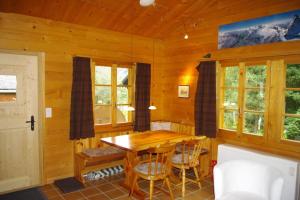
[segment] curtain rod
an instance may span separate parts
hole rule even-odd
[[[241,57],[230,57],[220,58],[222,57],[218,58],[219,57],[214,58],[208,57],[210,58],[205,58],[204,56],[198,60],[197,60],[198,62],[207,61],[218,61],[235,60],[240,60],[244,59],[246,60],[250,59],[265,58],[283,57],[286,56],[300,56],[300,52],[298,53],[290,53],[274,55],[267,55],[257,56]],[[209,54],[204,55],[206,56]]]
[[[93,61],[95,61],[101,63],[101,62],[104,63],[116,64],[120,64],[129,65],[135,64],[138,62],[124,61],[123,61],[115,59],[105,59],[98,57],[88,55],[76,54],[71,56],[76,57],[85,57],[89,58]]]

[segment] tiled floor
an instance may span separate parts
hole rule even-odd
[[[133,198],[128,197],[128,191],[119,185],[124,179],[124,174],[120,174],[114,176],[103,179],[96,181],[89,182],[86,184],[84,189],[74,192],[66,194],[61,193],[59,189],[53,184],[44,186],[42,187],[42,191],[46,194],[49,200],[113,200],[128,200],[132,199],[135,200],[134,196]],[[189,182],[186,185],[186,200],[214,200],[213,192],[213,188],[212,183],[210,179],[205,179],[201,182],[202,184],[202,189],[199,189],[197,185],[193,183]],[[165,193],[157,189],[154,189],[154,200],[160,200],[169,199],[169,196]],[[176,199],[181,200],[181,185],[176,185],[172,184],[173,192]],[[149,182],[141,179],[139,183],[140,188],[148,194],[149,188]],[[161,188],[162,182],[156,181],[154,185]],[[163,190],[168,191],[166,187]]]

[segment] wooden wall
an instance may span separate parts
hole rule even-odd
[[[159,108],[161,107],[159,89],[160,86],[158,76],[161,72],[164,57],[163,50],[164,48],[161,41],[148,38],[119,33],[110,31],[91,28],[32,17],[13,14],[0,13],[0,49],[11,49],[20,51],[39,52],[45,52],[45,106],[53,108],[53,117],[46,120],[46,130],[44,134],[44,173],[45,183],[61,177],[65,177],[73,175],[73,143],[68,139],[69,135],[69,126],[70,100],[72,76],[72,56],[79,55],[106,60],[126,62],[140,62],[153,63],[153,53],[155,53],[151,93],[153,99],[153,103]],[[153,111],[152,114],[152,119],[160,119],[160,112]],[[156,48],[153,52],[153,44]]]
[[[106,60],[130,62],[141,62],[154,63],[152,74],[151,101],[159,108],[151,112],[152,120],[163,120],[181,123],[194,126],[194,99],[197,77],[196,66],[204,55],[210,52],[214,59],[220,59],[269,56],[288,54],[300,54],[300,41],[271,44],[222,50],[217,50],[217,33],[219,25],[299,9],[300,5],[300,0],[272,0],[265,1],[255,0],[251,1],[245,0],[238,1],[224,0],[222,4],[228,6],[213,6],[214,10],[207,10],[207,15],[201,20],[197,20],[197,28],[188,27],[189,40],[184,40],[182,33],[175,33],[163,41],[104,30],[97,29],[15,14],[0,13],[0,49],[9,49],[34,52],[45,52],[45,106],[53,108],[53,117],[46,120],[46,129],[44,137],[44,174],[45,182],[49,182],[55,179],[73,175],[73,144],[68,138],[69,126],[70,99],[72,75],[72,57],[76,55],[86,56]],[[177,98],[177,87],[184,84],[190,85],[190,98]],[[220,142],[225,141],[245,145],[237,141],[229,141],[224,138],[219,138]],[[270,146],[269,150],[275,149]]]
[[[261,1],[257,0],[249,1],[234,1],[224,0],[224,7],[220,6],[214,6],[202,20],[194,19],[197,24],[197,27],[188,27],[187,32],[190,35],[188,40],[183,39],[183,33],[179,34],[175,34],[165,39],[166,53],[166,60],[167,62],[162,74],[163,84],[163,105],[162,120],[177,122],[194,125],[194,99],[198,74],[195,68],[198,64],[200,60],[206,60],[202,57],[208,53],[212,53],[212,59],[219,60],[273,56],[292,54],[300,54],[300,41],[277,43],[220,50],[217,50],[218,29],[219,25],[226,24],[259,17],[300,9],[300,1],[293,0],[287,1],[278,0],[272,1]],[[190,85],[190,99],[177,98],[177,85],[187,84]],[[300,148],[298,146],[293,146],[290,151],[285,151],[277,150],[278,146],[274,147],[273,144],[267,144],[265,150],[277,153],[291,156],[299,158],[292,149]],[[256,145],[251,145],[251,142],[247,143],[236,140],[230,140],[226,138],[219,137],[217,142],[227,142],[256,148],[260,147]],[[216,153],[214,153],[213,158],[216,158]]]

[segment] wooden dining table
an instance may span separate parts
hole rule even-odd
[[[162,144],[167,143],[175,144],[183,141],[192,139],[196,136],[185,134],[179,133],[171,131],[161,130],[156,131],[150,131],[125,135],[110,137],[102,138],[101,140],[102,142],[112,146],[117,147],[126,151],[125,166],[125,179],[122,186],[130,190],[133,182],[133,169],[135,165],[139,162],[138,153],[142,151],[152,147],[156,147]],[[139,197],[143,199],[145,197],[145,193],[141,191],[138,185],[134,185],[134,194]]]

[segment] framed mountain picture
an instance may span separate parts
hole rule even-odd
[[[297,11],[293,11],[274,15],[248,20],[230,24],[223,25],[219,27],[218,38],[218,49],[239,47],[244,46],[262,44],[277,42],[281,42],[295,40],[300,40],[300,10],[295,10]]]

